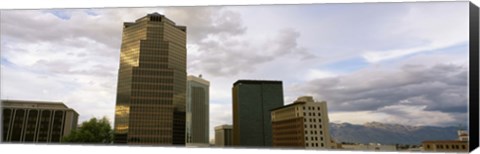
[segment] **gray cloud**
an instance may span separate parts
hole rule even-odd
[[[300,36],[300,33],[290,28],[279,30],[273,39],[263,42],[256,42],[259,44],[254,44],[249,40],[236,39],[235,37],[224,38],[217,40],[204,40],[198,43],[198,51],[204,53],[191,59],[192,63],[192,69],[198,69],[213,75],[237,75],[243,72],[253,72],[258,65],[273,61],[283,56],[290,55],[297,58],[297,60],[307,60],[315,57],[316,56],[297,44],[297,40]]]
[[[379,70],[372,68],[365,69],[350,75],[314,80],[297,87],[298,90],[314,95],[319,99],[326,100],[329,102],[329,110],[334,111],[375,111],[387,106],[396,105],[403,105],[426,106],[425,111],[436,111],[448,113],[466,113],[467,105],[467,74],[468,68],[452,64],[439,64],[432,67],[425,67],[418,65],[405,66],[400,69],[395,71]]]

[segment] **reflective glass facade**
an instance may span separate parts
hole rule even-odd
[[[133,22],[124,23],[120,59],[120,64],[117,88],[114,131],[114,143],[143,144],[185,144],[185,112],[186,78],[186,27],[177,25],[166,17],[157,13],[152,13]]]

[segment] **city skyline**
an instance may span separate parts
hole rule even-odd
[[[380,121],[416,125],[424,124],[442,126],[455,125],[460,121],[467,122],[468,27],[468,12],[463,8],[468,2],[444,2],[440,3],[391,3],[295,5],[198,7],[168,7],[164,9],[146,8],[126,9],[122,8],[59,10],[13,10],[1,11],[1,34],[2,99],[23,99],[61,101],[80,112],[80,122],[93,116],[98,117],[105,115],[113,120],[113,109],[115,101],[116,73],[118,66],[122,22],[131,21],[148,13],[157,12],[164,14],[178,24],[189,27],[187,37],[187,71],[189,75],[202,74],[211,81],[210,122],[210,139],[213,135],[213,127],[220,124],[231,124],[231,84],[238,79],[251,79],[282,80],[284,84],[285,103],[292,102],[297,96],[308,95],[328,102],[331,122],[363,123],[370,121]],[[74,64],[82,61],[82,66]]]

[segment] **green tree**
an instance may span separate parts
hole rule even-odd
[[[101,118],[103,119],[92,118],[88,121],[84,121],[78,128],[73,130],[69,135],[64,137],[61,142],[72,143],[101,143],[108,144],[112,142],[113,140],[113,131],[110,125],[110,124],[109,120],[105,117]]]

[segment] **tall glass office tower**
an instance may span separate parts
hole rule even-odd
[[[186,26],[178,26],[172,21],[160,14],[156,13],[152,13],[133,22],[127,22],[123,24],[123,31],[117,89],[114,132],[114,143],[139,144],[173,144],[180,145],[185,144],[185,112],[186,78]]]

